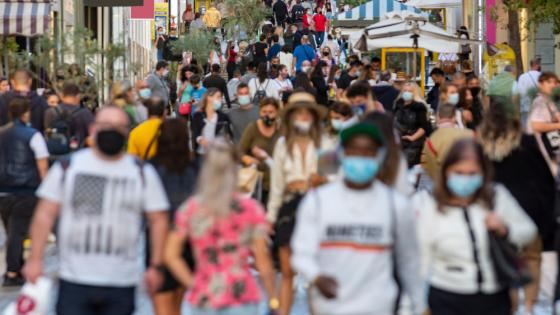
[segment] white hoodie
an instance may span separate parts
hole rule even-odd
[[[409,203],[399,194],[378,181],[366,190],[354,190],[347,187],[341,179],[308,193],[302,202],[298,211],[297,222],[292,241],[292,267],[309,281],[313,281],[320,275],[334,277],[339,285],[336,299],[327,300],[314,288],[311,293],[312,306],[317,315],[388,315],[393,313],[397,291],[393,271],[393,258],[397,260],[397,273],[405,291],[412,300],[415,314],[420,314],[424,309],[422,286],[419,273],[419,251],[415,233],[415,221]]]

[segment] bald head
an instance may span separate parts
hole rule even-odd
[[[129,120],[128,116],[125,111],[120,108],[116,106],[103,106],[97,113],[95,119],[95,124],[104,124],[120,126],[129,126]]]
[[[120,158],[123,152],[122,148],[124,147],[129,130],[130,122],[127,114],[121,108],[114,106],[104,106],[98,111],[94,122],[90,128],[90,134],[94,139],[92,146],[96,152],[101,153],[100,156],[105,159],[111,159]]]
[[[31,75],[29,71],[25,69],[19,69],[14,72],[14,73],[11,78],[11,83],[14,90],[21,92],[26,92],[30,91],[32,84],[32,80]]]

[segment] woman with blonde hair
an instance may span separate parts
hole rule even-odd
[[[293,281],[294,273],[290,263],[291,255],[290,242],[294,227],[297,207],[303,196],[313,185],[317,178],[318,163],[318,157],[321,135],[321,122],[322,110],[315,102],[314,97],[308,93],[298,92],[291,95],[282,116],[282,133],[283,137],[278,140],[275,146],[273,156],[274,163],[271,172],[271,178],[267,217],[270,223],[275,225],[275,240],[279,250],[280,267],[282,276],[280,290],[280,304],[279,315],[289,315],[293,300]]]
[[[259,286],[252,275],[248,259],[253,254],[256,266],[270,301],[271,310],[277,309],[278,301],[275,297],[274,271],[267,243],[269,231],[262,206],[253,199],[243,197],[236,192],[238,182],[237,173],[239,161],[232,146],[222,139],[218,139],[209,146],[205,162],[200,175],[196,193],[176,214],[176,228],[168,237],[165,252],[165,261],[167,266],[179,282],[189,290],[187,299],[192,309],[192,314],[200,315],[219,314],[230,314],[251,315],[258,314],[261,297]],[[182,258],[182,250],[188,240],[191,244],[196,262],[194,274]]]
[[[403,86],[400,94],[395,102],[394,112],[395,118],[395,123],[409,167],[412,167],[420,163],[420,159],[421,151],[423,147],[424,141],[431,127],[428,122],[428,118],[427,105],[420,96],[419,89],[416,83],[407,82]]]

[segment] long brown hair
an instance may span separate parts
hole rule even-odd
[[[382,134],[386,142],[387,154],[384,163],[377,176],[379,180],[390,187],[394,187],[399,170],[401,158],[401,149],[395,138],[394,127],[394,119],[392,115],[388,113],[372,112],[365,117],[364,122],[372,124],[377,127]]]
[[[191,152],[189,146],[189,129],[186,120],[179,118],[165,119],[160,126],[160,133],[157,139],[158,143],[157,152],[153,160],[154,164],[164,166],[167,171],[174,173],[182,173],[193,161]]]
[[[296,112],[300,109],[304,109],[308,111],[312,114],[313,118],[313,123],[310,131],[309,136],[313,142],[316,148],[320,148],[321,130],[321,118],[318,111],[313,110],[308,108],[304,106],[299,107],[298,105],[307,105],[306,102],[297,102],[290,106],[294,106],[296,108],[288,109],[290,112],[285,116],[285,120],[282,122],[282,126],[281,130],[286,142],[286,146],[290,157],[292,156],[293,148],[295,145],[295,139],[298,132],[295,130],[293,117]]]
[[[208,98],[217,94],[218,92],[221,93],[221,92],[219,89],[215,88],[208,88],[206,92],[203,95],[197,107],[197,111],[206,112],[206,109],[208,105],[212,106],[212,104],[208,104]]]
[[[438,205],[438,210],[443,212],[443,207],[449,205],[449,202],[453,195],[447,185],[447,171],[450,167],[467,158],[467,154],[469,151],[473,151],[476,159],[481,168],[483,177],[483,184],[479,190],[474,194],[473,201],[474,202],[480,201],[483,205],[489,209],[493,206],[493,189],[492,185],[493,175],[493,170],[492,165],[485,155],[484,155],[482,147],[473,139],[463,139],[454,143],[450,149],[442,165],[438,179],[436,181],[436,185],[434,191],[434,196]]]

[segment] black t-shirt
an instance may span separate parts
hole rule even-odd
[[[161,35],[163,36],[158,36],[159,40],[158,39],[157,49],[164,49],[166,44],[167,38],[167,36],[165,35]]]
[[[292,7],[292,11],[291,11],[294,22],[303,22],[304,8],[301,4],[297,4]]]
[[[257,64],[262,62],[266,62],[266,55],[265,51],[268,46],[266,43],[258,42],[254,44],[254,58]]]
[[[350,75],[349,75],[347,71],[344,71],[341,75],[340,79],[336,81],[337,87],[337,88],[342,89],[346,89],[350,86],[352,81],[356,79],[357,78]]]

